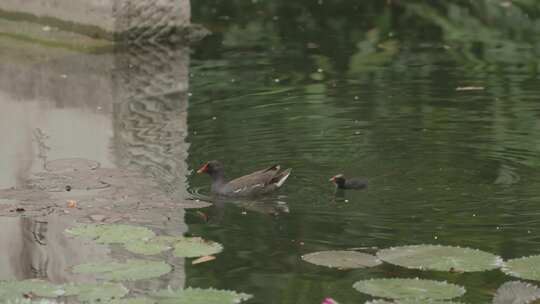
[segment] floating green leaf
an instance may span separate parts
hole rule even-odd
[[[251,298],[252,296],[247,294],[226,290],[208,289],[189,288],[182,290],[163,290],[156,292],[153,296],[159,299],[158,303],[163,304],[231,304],[240,303]]]
[[[493,254],[474,249],[448,246],[432,245],[414,245],[385,249],[377,252],[377,256],[382,260],[386,262],[408,268],[414,269],[464,272],[481,271],[499,268],[502,263],[501,259]]]
[[[177,237],[167,236],[158,236],[147,240],[139,240],[132,242],[127,243],[125,246],[126,249],[134,253],[146,255],[153,255],[158,254],[164,251],[172,248],[172,243],[181,239]]]
[[[221,244],[211,241],[205,240],[201,238],[197,237],[192,237],[190,238],[183,238],[174,244],[174,255],[178,257],[197,257],[211,255],[221,252],[223,250],[223,246]]]
[[[67,284],[61,287],[66,291],[66,296],[78,296],[78,299],[82,302],[99,302],[108,301],[114,299],[120,298],[126,295],[130,291],[120,283],[103,282],[105,283],[87,283]]]
[[[502,269],[506,274],[523,279],[540,281],[540,255],[536,255],[534,256],[526,257],[509,260],[505,262]]]
[[[540,290],[538,287],[528,283],[516,281],[511,282],[507,282],[499,287],[493,300],[493,304],[506,304],[510,303],[515,304],[528,304],[540,298]]]
[[[149,228],[127,225],[108,225],[84,224],[66,230],[66,233],[70,235],[87,237],[96,239],[97,243],[126,243],[136,241],[149,239],[155,237],[155,233],[148,229]]]
[[[412,300],[425,299],[440,300],[449,299],[461,296],[465,293],[465,289],[460,286],[439,281],[415,279],[372,279],[370,280],[358,281],[353,286],[357,291],[377,297],[396,299],[405,299]]]
[[[381,264],[381,261],[374,256],[364,253],[353,251],[323,251],[307,254],[302,256],[303,260],[313,264],[334,268],[350,269],[354,268],[358,268],[373,267]]]
[[[65,294],[65,290],[58,286],[46,281],[34,279],[30,280],[18,281],[4,281],[0,282],[0,299],[7,301],[11,301],[19,299],[23,299],[23,295],[30,293],[40,297],[56,298]]]
[[[89,263],[76,266],[72,269],[74,273],[87,274],[94,274],[99,277],[104,279],[117,281],[126,280],[132,281],[133,280],[138,280],[158,277],[171,271],[172,269],[170,265],[162,261],[152,261],[136,259],[128,259],[125,263],[113,262],[105,262]]]

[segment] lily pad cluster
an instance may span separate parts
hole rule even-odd
[[[170,303],[209,304],[231,304],[240,303],[253,297],[247,294],[227,290],[205,289],[198,289],[190,288],[179,290],[172,290],[168,289],[155,292],[147,297],[131,298],[124,298],[129,292],[127,288],[119,283],[104,282],[102,283],[73,283],[61,285],[55,285],[45,281],[39,280],[27,280],[23,281],[0,281],[0,299],[6,303],[56,303],[51,300],[61,297],[70,296],[77,297],[80,302],[85,303],[135,304],[166,304]],[[40,301],[32,300],[39,297]]]
[[[127,250],[137,254],[146,255],[153,255],[158,254],[167,250],[174,249],[173,254],[177,257],[197,257],[217,254],[223,250],[223,246],[216,242],[210,241],[197,237],[156,236],[154,232],[147,228],[128,225],[112,224],[108,225],[90,224],[85,224],[66,230],[67,235],[86,237],[93,239],[97,242],[106,244],[117,243],[123,244]]]
[[[511,260],[504,263],[501,258],[493,254],[475,249],[450,246],[432,245],[414,245],[389,248],[380,250],[374,255],[353,251],[326,251],[310,253],[302,256],[302,260],[316,265],[342,269],[374,267],[384,262],[409,269],[453,272],[457,273],[485,271],[500,268],[505,272],[510,275],[530,280],[540,280],[540,256]],[[376,279],[364,280],[354,283],[353,288],[360,292],[373,296],[375,299],[367,303],[375,304],[396,303],[406,304],[411,303],[421,304],[426,303],[436,304],[441,303],[452,304],[451,300],[462,296],[466,291],[464,287],[446,282],[420,279],[416,278],[391,278],[389,279]],[[527,285],[526,287],[515,284],[502,289],[498,297],[511,295],[516,302],[499,302],[502,303],[529,303],[530,299],[540,299],[540,293],[535,286]],[[510,291],[515,291],[513,295]]]

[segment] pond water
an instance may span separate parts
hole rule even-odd
[[[353,282],[364,279],[416,277],[447,281],[464,286],[468,292],[459,300],[466,303],[490,303],[496,288],[513,279],[498,270],[469,273],[453,273],[409,270],[385,264],[373,268],[342,271],[307,264],[299,256],[313,251],[355,249],[374,254],[379,249],[401,245],[436,244],[469,247],[487,251],[507,259],[540,254],[540,39],[540,7],[533,1],[516,1],[510,5],[497,1],[447,1],[438,5],[420,1],[300,1],[207,1],[192,2],[193,22],[206,26],[213,34],[187,48],[166,46],[135,46],[112,53],[88,54],[75,53],[33,56],[17,51],[7,52],[0,74],[5,83],[0,90],[1,119],[2,133],[0,185],[4,188],[19,185],[46,160],[78,156],[99,161],[102,167],[120,167],[151,174],[163,191],[178,199],[193,196],[209,200],[210,178],[193,173],[203,162],[217,158],[225,164],[227,177],[236,177],[273,164],[294,170],[282,190],[263,198],[215,203],[211,208],[185,211],[185,223],[164,224],[162,212],[181,221],[183,211],[161,212],[132,222],[174,235],[185,232],[218,242],[226,249],[213,261],[201,264],[177,263],[173,280],[138,284],[136,290],[165,286],[172,281],[178,286],[229,289],[254,295],[248,303],[319,303],[328,296],[342,303],[363,303],[371,298],[352,289]],[[338,192],[328,179],[338,173],[370,180],[367,190]],[[9,219],[0,222],[5,231],[25,230],[36,223]],[[3,271],[0,278],[6,280],[36,277],[27,270]],[[40,84],[32,91],[25,90],[25,84]],[[58,283],[65,281],[65,274],[59,273]],[[25,80],[25,74],[41,76]],[[93,248],[101,258],[104,250]],[[16,126],[18,134],[7,131]]]

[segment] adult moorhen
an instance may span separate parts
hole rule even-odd
[[[224,196],[236,197],[247,196],[254,196],[271,192],[281,187],[291,173],[291,169],[280,171],[280,165],[274,165],[265,169],[237,178],[228,182],[225,181],[223,165],[219,161],[213,160],[204,164],[196,173],[208,173],[212,179],[211,191],[216,194]]]
[[[366,188],[368,184],[367,180],[361,179],[356,179],[354,178],[350,179],[346,179],[344,175],[343,174],[340,174],[333,176],[329,181],[333,182],[339,190],[340,189],[353,189],[357,190]]]

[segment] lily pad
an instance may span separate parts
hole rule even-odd
[[[4,281],[0,282],[0,299],[7,302],[16,300],[20,299],[24,299],[23,295],[30,293],[40,297],[54,298],[66,294],[64,289],[49,282],[41,280],[33,279],[32,280],[16,281]]]
[[[302,259],[307,262],[318,265],[333,268],[350,269],[354,268],[358,268],[373,267],[381,264],[381,261],[375,256],[364,253],[353,251],[322,251],[307,254],[302,256]]]
[[[499,287],[493,300],[493,304],[506,304],[510,303],[515,304],[528,304],[540,298],[540,290],[538,287],[528,283],[517,281],[513,281],[511,282],[507,282]]]
[[[155,237],[155,234],[149,228],[127,225],[108,225],[87,224],[81,225],[65,230],[67,234],[75,236],[81,236],[95,239],[99,243],[126,243],[134,241],[146,240]]]
[[[119,281],[125,280],[130,281],[152,278],[161,276],[171,271],[172,269],[170,265],[162,261],[152,261],[136,259],[128,259],[125,263],[113,262],[105,262],[89,263],[76,266],[72,269],[74,273],[85,274],[93,274],[100,278],[108,280]]]
[[[148,255],[153,255],[158,254],[164,251],[173,248],[172,243],[179,240],[179,237],[165,236],[159,236],[146,240],[139,240],[127,243],[125,246],[126,249],[132,252],[137,254]]]
[[[82,302],[99,302],[108,301],[114,299],[120,298],[126,295],[130,291],[120,283],[103,282],[105,283],[87,283],[67,284],[61,287],[66,291],[65,295],[70,296],[78,296],[78,299]]]
[[[45,164],[45,170],[52,172],[77,171],[87,171],[94,170],[100,167],[100,163],[96,161],[79,158],[70,158],[66,159],[61,159],[50,161]]]
[[[540,281],[540,255],[536,255],[534,256],[526,257],[509,260],[505,262],[502,268],[503,272],[509,275],[523,279]]]
[[[411,300],[424,299],[441,300],[450,299],[461,296],[465,293],[465,289],[462,287],[457,285],[439,281],[416,279],[400,279],[395,278],[391,279],[375,279],[360,281],[356,282],[353,286],[357,291],[371,295],[370,296],[394,299],[406,299]]]
[[[396,265],[412,269],[447,271],[469,272],[489,270],[499,268],[502,263],[502,259],[493,254],[474,249],[448,246],[432,245],[413,245],[380,250],[376,255],[383,261]]]
[[[192,237],[190,238],[183,238],[174,244],[174,255],[178,257],[195,257],[206,256],[216,254],[223,250],[223,246],[216,242],[205,240],[199,237]]]
[[[181,290],[163,290],[156,292],[153,296],[159,299],[158,303],[163,304],[231,304],[240,303],[253,297],[251,295],[227,290],[208,289],[188,288]]]

